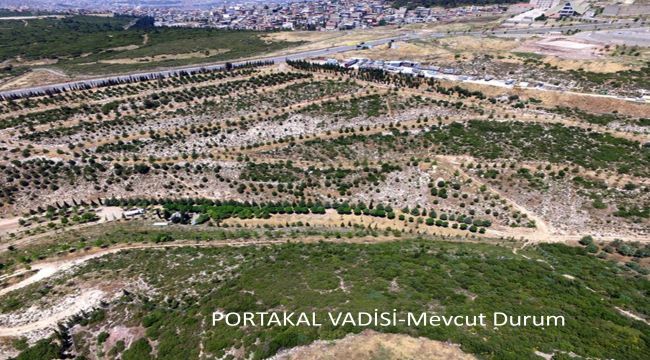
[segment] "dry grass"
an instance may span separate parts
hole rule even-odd
[[[229,51],[229,49],[209,49],[209,50],[198,52],[194,52],[175,54],[163,54],[152,56],[133,58],[122,58],[116,59],[100,60],[99,63],[110,64],[134,64],[144,62],[156,62],[166,60],[196,59],[212,57],[219,54],[224,53]]]
[[[37,70],[35,71],[31,71],[8,81],[0,85],[0,90],[6,90],[27,87],[56,83],[70,80],[69,76],[46,70]]]
[[[470,58],[480,54],[502,55],[518,46],[516,42],[508,39],[492,38],[479,38],[468,36],[459,36],[440,39],[425,39],[406,42],[395,42],[391,49],[386,45],[379,46],[366,50],[349,52],[336,55],[335,57],[341,59],[353,57],[361,57],[373,59],[392,60],[407,59],[422,62],[454,62],[457,54],[463,57]]]
[[[573,107],[586,111],[596,113],[611,113],[612,109],[616,109],[619,114],[635,117],[643,117],[648,115],[648,105],[643,103],[637,103],[614,98],[597,97],[565,92],[550,91],[546,91],[530,88],[519,88],[509,89],[488,85],[469,83],[463,83],[462,87],[472,90],[479,90],[489,97],[495,97],[515,94],[525,98],[533,97],[543,101],[545,106],[551,108],[556,106]],[[459,84],[456,82],[442,80],[441,83],[446,86],[453,86]]]
[[[292,50],[294,51],[298,49],[302,50],[315,49],[337,46],[354,45],[363,41],[367,41],[389,37],[398,36],[404,34],[406,30],[393,27],[383,27],[378,28],[350,31],[312,32],[301,31],[291,32],[284,32],[270,33],[263,38],[268,41],[287,41],[291,42],[304,41],[308,43]]]
[[[305,31],[293,31],[289,32],[273,32],[262,36],[262,39],[268,42],[283,41],[294,42],[305,41],[310,42],[314,42],[325,41],[341,37],[344,33],[334,32],[327,32]]]
[[[397,218],[393,219],[374,217],[362,215],[343,215],[339,214],[334,210],[328,209],[325,215],[299,214],[293,214],[273,215],[268,219],[247,219],[231,218],[223,221],[224,224],[233,225],[241,225],[247,227],[274,226],[282,226],[288,223],[298,223],[296,222],[308,223],[312,226],[338,229],[342,225],[354,224],[369,228],[380,230],[386,230],[390,229],[423,234],[435,235],[466,236],[469,232],[461,230],[450,228],[428,226],[424,224],[418,224],[414,222],[402,221]],[[396,214],[401,214],[401,211],[395,210]],[[483,236],[479,234],[471,234],[477,236]]]
[[[603,73],[610,73],[632,69],[637,70],[638,66],[633,66],[618,61],[601,59],[593,60],[581,60],[563,59],[555,57],[546,57],[543,61],[557,67],[562,70],[576,70],[581,69],[585,71]]]
[[[518,42],[510,39],[489,37],[485,38],[481,38],[470,36],[458,36],[456,37],[450,37],[437,40],[440,45],[456,52],[469,52],[476,53],[474,52],[486,53],[510,51],[519,46]]]
[[[443,57],[450,58],[454,55],[443,49],[425,45],[419,42],[394,42],[392,49],[385,45],[377,46],[371,49],[341,53],[332,57],[339,59],[346,59],[352,57],[356,57],[367,58],[375,60],[393,60],[406,59],[423,62],[432,61]]]
[[[448,360],[470,360],[477,359],[472,355],[462,352],[457,345],[436,341],[421,337],[416,338],[400,334],[382,334],[368,329],[359,334],[347,336],[343,339],[332,342],[319,341],[307,346],[299,347],[284,351],[273,357],[274,360],[292,360],[303,359],[307,360],[344,359],[370,360],[379,359],[385,360],[394,359],[429,360],[443,359]]]

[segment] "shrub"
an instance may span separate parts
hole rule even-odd
[[[62,348],[55,339],[51,338],[49,339],[44,339],[39,341],[33,346],[25,350],[19,354],[16,360],[22,360],[45,359],[57,359],[62,358]]]
[[[589,245],[593,244],[593,237],[589,235],[582,237],[579,241],[579,243],[586,246]]]
[[[152,349],[149,343],[146,338],[141,338],[133,343],[122,355],[122,360],[141,360],[152,359],[151,354]]]
[[[108,339],[109,335],[106,331],[102,332],[98,335],[97,340],[98,344],[102,344]]]
[[[627,244],[621,244],[617,249],[618,253],[625,256],[633,256],[635,252],[635,249],[629,245]]]

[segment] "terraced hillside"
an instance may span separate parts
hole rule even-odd
[[[649,105],[613,99],[583,98],[617,106],[617,113],[596,112],[505,88],[493,93],[419,77],[291,62],[279,65],[259,64],[0,102],[0,299],[0,353],[27,359],[65,354],[88,358],[211,358],[263,358],[318,339],[334,340],[363,331],[361,327],[292,328],[254,327],[229,331],[205,324],[212,310],[234,311],[291,309],[322,312],[329,306],[341,310],[394,307],[403,311],[494,312],[562,314],[569,319],[564,328],[378,328],[374,330],[456,343],[463,352],[482,358],[534,358],[538,356],[641,359],[648,351],[648,279],[650,195],[650,151],[643,113]],[[635,128],[609,125],[620,121],[635,123]],[[52,337],[52,326],[62,325]]]

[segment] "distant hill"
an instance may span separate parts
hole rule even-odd
[[[396,8],[402,7],[406,7],[410,9],[420,6],[429,7],[433,7],[437,6],[442,7],[454,7],[472,5],[482,5],[505,4],[510,4],[522,2],[522,0],[392,0],[392,6]]]

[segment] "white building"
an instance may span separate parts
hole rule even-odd
[[[132,217],[144,214],[145,210],[141,208],[137,208],[139,209],[129,210],[124,212],[123,215],[126,217]]]

